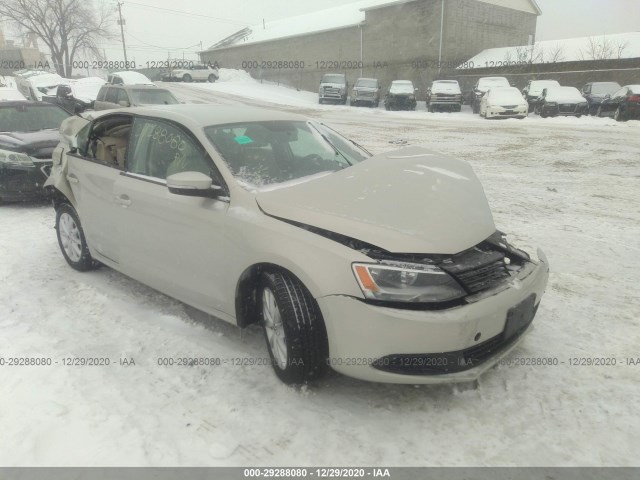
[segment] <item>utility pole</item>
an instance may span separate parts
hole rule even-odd
[[[121,7],[123,4],[123,2],[118,2],[117,7],[118,5],[119,19],[119,23],[121,30],[121,35],[123,47],[124,54],[125,66],[128,66],[126,47],[125,41],[124,30],[124,22],[122,16]]]

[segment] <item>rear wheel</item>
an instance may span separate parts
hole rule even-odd
[[[192,81],[192,77],[188,74],[185,74],[182,79],[183,79],[183,82],[187,82],[187,83]]]
[[[263,273],[261,278],[258,294],[259,303],[258,307],[270,356],[275,373],[285,384],[303,384],[319,378],[327,371],[328,344],[327,335],[321,313],[317,304],[309,292],[297,278],[285,272]]]
[[[626,120],[626,119],[619,105],[614,113],[614,114],[613,118],[617,121],[621,122]]]
[[[63,204],[58,207],[56,214],[56,228],[58,241],[62,254],[69,265],[73,268],[79,271],[86,271],[98,268],[102,265],[93,259],[89,251],[79,218],[74,208],[71,205]]]
[[[208,78],[208,82],[211,83],[215,83],[217,79],[217,78],[214,74],[210,74]]]

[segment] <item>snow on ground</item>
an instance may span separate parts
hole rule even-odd
[[[3,205],[0,213],[0,357],[43,357],[59,362],[50,366],[0,367],[0,465],[216,466],[221,465],[488,465],[637,466],[637,441],[639,428],[640,365],[627,365],[627,359],[640,357],[640,243],[640,122],[619,123],[596,118],[486,121],[470,114],[429,114],[424,111],[400,112],[314,105],[308,93],[252,83],[170,86],[185,101],[263,105],[306,114],[327,122],[376,153],[402,145],[420,144],[470,161],[482,181],[499,228],[511,233],[511,241],[524,247],[540,246],[550,259],[552,274],[532,331],[510,358],[558,359],[556,366],[500,366],[483,375],[477,386],[420,387],[372,384],[334,375],[316,385],[298,389],[282,385],[266,366],[168,367],[156,364],[163,357],[265,358],[267,353],[260,329],[251,328],[241,336],[235,327],[193,312],[185,306],[107,268],[88,273],[75,272],[65,264],[56,242],[53,210],[47,205]],[[64,357],[110,357],[111,366],[64,366]],[[568,363],[572,358],[613,357],[617,366],[573,366]],[[124,358],[135,360],[135,365],[119,365]]]

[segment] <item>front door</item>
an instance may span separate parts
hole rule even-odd
[[[136,118],[133,126],[132,141],[127,158],[127,171],[117,179],[114,193],[121,206],[118,217],[118,227],[123,272],[169,295],[205,311],[215,310],[234,315],[230,310],[233,300],[223,298],[223,285],[226,274],[225,261],[225,225],[228,202],[215,199],[181,196],[170,193],[166,186],[166,176],[186,171],[197,171],[217,177],[213,163],[200,143],[184,127],[166,121],[146,118]]]

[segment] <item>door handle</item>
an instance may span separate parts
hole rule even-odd
[[[132,202],[128,195],[124,194],[121,194],[123,195],[116,196],[115,201],[119,204],[124,207],[130,206]]]
[[[79,183],[79,179],[74,175],[72,174],[68,174],[66,177],[66,178],[69,182],[73,184],[77,184]]]

